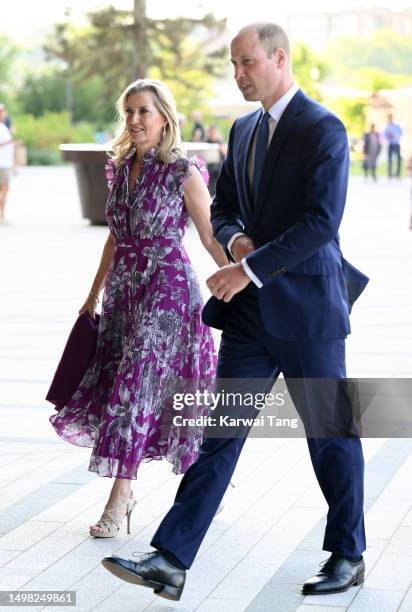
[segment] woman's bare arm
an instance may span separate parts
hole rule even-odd
[[[184,192],[185,204],[188,212],[194,223],[202,244],[212,257],[219,267],[226,266],[229,262],[222,247],[214,237],[210,217],[210,196],[205,183],[197,167],[191,166],[191,174],[186,180],[184,186]]]
[[[104,246],[99,266],[95,277],[89,294],[85,302],[79,311],[79,315],[83,312],[87,311],[94,320],[94,315],[98,301],[99,296],[104,286],[109,268],[112,260],[115,248],[115,240],[113,235],[109,231],[109,235]]]

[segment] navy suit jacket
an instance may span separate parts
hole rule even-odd
[[[237,119],[231,129],[227,155],[218,178],[211,216],[215,236],[225,249],[231,237],[237,232],[243,232],[252,238],[257,250],[245,258],[250,268],[264,285],[258,291],[259,306],[265,327],[272,336],[281,340],[302,341],[320,341],[343,338],[350,332],[349,315],[351,305],[367,284],[368,278],[343,259],[339,243],[338,229],[343,215],[347,191],[349,160],[348,141],[344,126],[336,116],[299,90],[289,103],[277,125],[266,156],[257,203],[253,204],[247,169],[248,154],[254,133],[262,113],[260,109]],[[211,326],[223,328],[225,319],[237,302],[227,304],[212,297],[204,308],[204,321]]]

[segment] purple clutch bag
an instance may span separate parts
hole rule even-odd
[[[54,404],[57,410],[63,408],[75,392],[81,381],[89,365],[95,354],[98,334],[98,327],[100,315],[96,314],[94,322],[86,311],[78,317],[70,333],[47,395],[46,400]]]

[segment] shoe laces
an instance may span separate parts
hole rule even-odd
[[[336,557],[335,558],[333,554],[331,556],[324,560],[319,563],[319,568],[320,566],[323,570],[328,569],[327,565],[329,564],[327,563],[334,561]]]
[[[142,561],[150,558],[157,554],[156,552],[149,552],[149,553],[141,551],[136,551],[132,552],[132,554],[133,557],[137,558]]]

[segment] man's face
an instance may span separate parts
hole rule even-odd
[[[261,45],[256,31],[252,29],[243,32],[234,38],[231,44],[231,61],[234,67],[234,77],[239,88],[246,101],[263,101],[269,99],[275,95],[279,85],[281,74],[278,64],[276,52],[268,56],[267,52]]]

